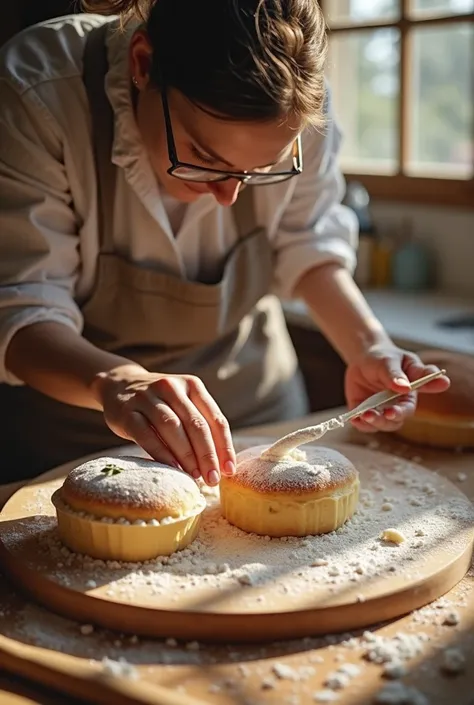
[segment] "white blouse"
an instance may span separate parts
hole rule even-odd
[[[112,23],[108,41],[109,70],[106,79],[106,90],[114,111],[115,127],[112,160],[118,168],[115,205],[116,249],[137,263],[161,263],[169,271],[192,280],[200,270],[221,259],[238,237],[230,209],[219,206],[210,193],[183,208],[161,195],[135,121],[129,88],[128,41],[132,28],[124,35],[117,27],[117,20],[93,15],[71,15],[26,30],[0,50],[0,382],[21,383],[4,368],[5,351],[13,335],[23,326],[44,321],[61,322],[80,332],[83,324],[80,307],[93,289],[98,251],[98,210],[89,107],[82,79],[82,58],[88,30],[106,21]],[[345,185],[336,161],[341,137],[331,118],[323,136],[313,129],[303,135],[304,173],[283,183],[256,188],[256,207],[259,224],[265,225],[276,254],[274,290],[280,297],[290,297],[299,278],[313,266],[335,260],[354,270],[358,228],[353,212],[340,204]]]

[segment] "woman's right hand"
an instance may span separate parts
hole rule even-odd
[[[93,390],[103,410],[105,419],[110,429],[120,437],[138,444],[154,459],[169,465],[179,466],[196,479],[200,477],[209,485],[215,485],[219,482],[221,473],[229,476],[235,472],[236,461],[229,424],[226,419],[200,379],[191,375],[175,375],[151,373],[138,366],[130,365],[97,376],[93,384]]]

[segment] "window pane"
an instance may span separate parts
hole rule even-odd
[[[462,13],[474,11],[474,0],[411,0],[410,7],[410,12],[412,16],[416,18],[429,16],[450,15],[454,15]]]
[[[409,170],[418,174],[459,178],[468,178],[472,175],[473,151],[472,131],[474,122],[474,95],[471,72],[474,58],[472,53],[474,24],[460,23],[436,27],[416,28],[411,38],[413,48],[412,57],[412,68],[411,104],[409,133],[411,137]]]
[[[400,10],[400,0],[326,0],[325,5],[325,12],[330,26],[354,24],[363,24],[373,22],[381,22],[390,21],[398,18]]]
[[[336,33],[331,37],[329,72],[336,116],[343,129],[344,137],[341,155],[343,168],[348,172],[357,173],[373,172],[390,174],[398,170],[398,108],[399,86],[399,34],[397,29],[377,29],[379,30]]]

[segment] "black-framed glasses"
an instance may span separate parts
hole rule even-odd
[[[161,96],[165,122],[165,127],[167,140],[168,154],[171,166],[166,173],[182,180],[192,182],[219,182],[231,179],[235,179],[249,185],[268,185],[282,182],[300,174],[303,170],[303,163],[301,139],[299,134],[294,143],[292,156],[293,168],[282,172],[268,171],[238,172],[219,170],[181,162],[178,158],[172,126],[165,83],[162,82]]]

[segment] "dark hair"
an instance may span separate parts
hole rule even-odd
[[[190,100],[210,111],[238,120],[269,120],[294,115],[306,122],[318,126],[324,123],[325,84],[324,75],[327,46],[326,26],[317,0],[90,0],[82,2],[86,10],[106,14],[119,14],[124,22],[136,17],[145,21],[148,35],[154,51],[150,78],[152,85],[159,86],[163,75],[167,84],[179,90]]]

